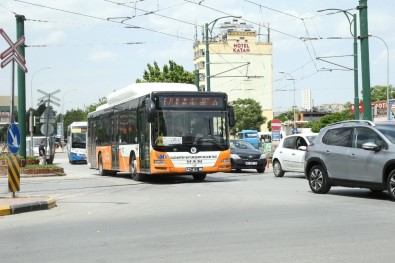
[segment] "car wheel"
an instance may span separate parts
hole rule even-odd
[[[206,174],[194,174],[193,177],[195,181],[202,181],[206,178]]]
[[[323,167],[324,166],[317,164],[319,165],[315,165],[310,169],[308,178],[310,187],[311,189],[314,193],[323,194],[327,193],[330,190],[331,186],[329,182],[327,172]]]
[[[259,173],[264,173],[265,172],[265,168],[258,168],[257,171]]]
[[[387,185],[388,192],[392,200],[395,201],[395,170],[392,170],[388,178]]]
[[[276,159],[273,163],[273,172],[276,178],[277,177],[283,177],[285,172],[282,169],[282,167],[279,161],[277,160]]]

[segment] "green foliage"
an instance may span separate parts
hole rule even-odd
[[[137,83],[146,82],[158,82],[181,83],[185,83],[194,84],[194,74],[190,72],[184,70],[183,66],[178,65],[173,61],[169,59],[169,65],[164,65],[162,71],[155,60],[153,67],[151,64],[147,64],[148,70],[144,70],[143,76],[143,80],[139,79],[136,80]]]
[[[71,110],[66,112],[66,113],[63,120],[64,130],[64,138],[68,137],[67,136],[67,128],[70,124],[74,122],[87,121],[87,112],[83,110],[79,109],[73,109]]]
[[[266,117],[262,116],[262,109],[260,104],[256,101],[252,99],[239,99],[230,103],[234,108],[236,124],[231,130],[231,134],[235,135],[239,131],[246,129],[258,130],[259,131],[262,124],[263,124],[267,121]]]
[[[319,132],[321,128],[323,128],[330,124],[337,122],[354,119],[353,113],[350,110],[350,103],[349,102],[344,105],[345,109],[345,110],[331,114],[326,115],[320,118],[319,120],[311,122],[309,126],[311,127],[313,133],[314,132]]]
[[[101,97],[103,98],[100,98],[98,103],[96,103],[89,105],[86,109],[86,115],[87,115],[91,112],[95,111],[97,108],[98,107],[106,103],[107,103],[107,98],[105,97]]]
[[[372,87],[371,90],[371,100],[372,102],[383,101],[387,100],[387,86],[375,85],[377,86]],[[391,99],[395,97],[395,92],[390,85],[389,96],[390,100]]]

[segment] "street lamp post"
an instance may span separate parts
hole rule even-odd
[[[30,155],[33,155],[33,80],[36,74],[41,71],[45,69],[50,69],[53,67],[49,66],[37,70],[32,76],[31,81],[31,97],[30,114],[29,120],[30,124],[29,126],[30,134],[30,139],[31,137],[30,146]]]
[[[389,76],[389,49],[387,43],[382,38],[375,35],[368,34],[370,35],[368,36],[374,37],[382,41],[384,44],[387,50],[387,97],[386,95],[387,103],[387,120],[389,120],[391,119],[390,110],[389,100],[390,98],[390,93]]]
[[[343,13],[346,17],[350,25],[350,33],[353,37],[354,41],[353,45],[354,69],[354,118],[355,120],[359,120],[359,107],[358,74],[358,46],[357,25],[357,19],[356,14],[352,14],[346,10],[338,9],[334,8],[330,8],[330,9],[319,10],[316,12],[332,11],[336,11],[343,12]],[[351,25],[354,24],[353,27],[353,33],[351,30]],[[352,19],[349,19],[351,15]]]
[[[289,73],[283,72],[279,72],[279,73],[287,75],[291,77],[291,79],[288,79],[293,81],[293,88],[294,86],[293,91],[293,128],[296,129],[296,114],[295,107],[296,109],[295,100],[295,93],[296,89],[295,84],[295,80],[291,74]]]
[[[72,91],[77,91],[77,89],[69,89],[71,90],[67,90],[62,97],[61,104],[61,122],[62,126],[61,139],[61,143],[63,147],[63,145],[64,139],[64,112],[63,114],[64,108],[64,98],[66,95],[68,93]],[[62,150],[63,148],[62,146]]]
[[[206,48],[205,55],[205,63],[206,77],[205,75],[206,86],[205,90],[208,91],[210,91],[211,90],[210,85],[210,65],[209,46],[209,42],[208,33],[210,30],[210,41],[212,37],[212,31],[216,22],[221,19],[226,18],[232,17],[235,18],[241,18],[241,16],[233,16],[229,15],[231,16],[224,16],[216,19],[210,22],[205,24],[205,50]],[[212,24],[211,29],[207,28]]]

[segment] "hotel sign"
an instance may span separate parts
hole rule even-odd
[[[233,52],[236,53],[249,53],[250,51],[250,49],[248,43],[234,43],[233,48]]]

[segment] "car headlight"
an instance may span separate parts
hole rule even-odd
[[[234,159],[242,159],[236,154],[231,154],[231,158]]]
[[[266,154],[261,154],[260,159],[266,159]]]

